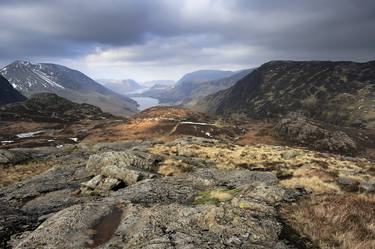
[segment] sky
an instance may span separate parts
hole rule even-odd
[[[16,60],[27,60],[34,63],[45,62],[61,64],[81,71],[95,79],[123,79],[130,78],[140,81],[163,79],[178,79],[187,72],[204,69],[236,70],[255,67],[271,60],[352,60],[362,62],[375,59],[375,0],[369,0],[131,0],[0,0],[0,68]]]

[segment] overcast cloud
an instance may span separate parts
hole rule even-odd
[[[35,0],[0,0],[0,62],[2,66],[18,59],[30,60],[34,62],[51,62],[63,64],[81,70],[94,78],[133,78],[137,80],[168,79],[177,79],[184,73],[199,69],[240,69],[254,67],[273,59],[318,60],[345,60],[366,61],[374,59],[375,51],[375,1],[371,0],[204,0]]]

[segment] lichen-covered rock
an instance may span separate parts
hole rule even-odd
[[[236,196],[236,201],[227,199],[219,200],[216,205],[202,202],[198,204],[191,202],[161,202],[157,199],[146,204],[137,202],[133,199],[126,199],[127,195],[133,191],[126,191],[121,193],[122,199],[119,194],[96,202],[77,205],[61,211],[50,218],[37,229],[20,242],[16,248],[82,248],[86,247],[107,248],[128,248],[132,249],[149,248],[177,248],[181,249],[196,248],[254,248],[258,249],[275,248],[287,248],[279,238],[282,228],[276,217],[275,204],[283,199],[284,192],[280,188],[264,186],[260,183],[232,191]],[[190,180],[184,180],[180,178],[172,189],[173,182],[164,182],[159,179],[150,180],[146,182],[156,181],[154,186],[163,186],[171,191],[179,189],[182,185],[187,186]],[[167,196],[168,194],[156,191],[149,196]],[[139,183],[132,186],[133,190],[142,188]],[[115,212],[120,215],[111,215],[117,207],[122,210]],[[102,231],[102,225],[106,223],[106,231]]]

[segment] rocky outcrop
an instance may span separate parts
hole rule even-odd
[[[280,204],[290,203],[308,192],[304,187],[331,186],[305,181],[314,173],[322,177],[317,180],[325,180],[331,184],[343,184],[341,178],[332,178],[339,175],[344,178],[355,176],[361,189],[367,188],[369,193],[373,183],[363,172],[374,167],[371,163],[363,159],[344,159],[339,156],[332,157],[307,150],[265,145],[243,146],[207,138],[185,137],[170,142],[150,141],[131,141],[112,143],[70,145],[57,150],[43,150],[45,161],[48,157],[54,160],[54,167],[42,174],[4,188],[0,189],[0,203],[6,203],[8,207],[1,210],[0,228],[2,243],[13,248],[144,248],[223,248],[290,249],[295,248],[290,236],[285,236],[284,224],[279,221],[278,208]],[[30,156],[38,155],[41,149],[26,149]],[[293,175],[297,168],[299,174]]]
[[[15,248],[111,248],[119,246],[129,248],[278,248],[289,248],[284,240],[279,238],[283,226],[278,222],[276,208],[278,203],[290,200],[290,193],[277,185],[278,179],[271,172],[256,172],[240,167],[224,170],[196,155],[180,150],[178,154],[158,153],[149,151],[161,143],[129,142],[76,146],[60,151],[56,167],[40,175],[0,190],[0,202],[7,202],[10,209],[3,209],[3,217],[12,217],[0,222],[5,242]],[[217,140],[199,139],[188,140],[181,139],[165,145],[171,147],[185,143],[197,146],[226,146]],[[171,161],[188,165],[188,170],[166,176],[160,167],[172,167]],[[16,228],[10,231],[9,227]]]
[[[310,148],[325,151],[336,152],[344,154],[353,155],[358,152],[358,147],[355,141],[343,131],[338,128],[327,125],[308,119],[301,115],[295,113],[289,115],[278,122],[274,128],[276,134],[284,139],[284,140],[307,146]]]
[[[142,180],[156,177],[154,170],[157,164],[161,159],[146,153],[138,151],[126,150],[128,151],[110,152],[106,152],[90,156],[86,166],[86,170],[90,175],[97,175],[89,181],[82,184],[84,192],[95,191],[98,193],[106,192],[113,189],[131,185],[136,183]]]

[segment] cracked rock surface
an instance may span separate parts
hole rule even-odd
[[[208,158],[202,153],[216,151],[236,149],[234,145],[209,139],[185,138],[169,143],[148,143],[142,142],[87,145],[70,147],[60,153],[56,166],[42,174],[4,188],[0,189],[0,202],[8,207],[1,210],[3,217],[0,222],[2,241],[8,248],[131,248],[253,248],[257,249],[276,248],[294,248],[291,243],[281,236],[283,227],[278,218],[277,208],[280,203],[292,201],[296,194],[293,190],[280,187],[275,173],[262,170],[254,170],[239,163],[215,161],[214,158]]]

